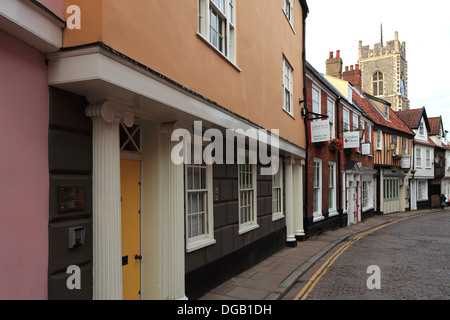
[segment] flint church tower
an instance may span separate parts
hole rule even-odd
[[[369,46],[363,46],[361,40],[359,43],[359,64],[361,71],[362,90],[376,97],[378,97],[391,103],[391,108],[395,111],[406,110],[410,109],[410,104],[408,98],[408,64],[406,58],[406,42],[400,43],[398,39],[398,32],[395,32],[395,40],[388,41],[384,47],[383,40],[383,34],[381,31],[381,42],[376,44],[372,50]]]

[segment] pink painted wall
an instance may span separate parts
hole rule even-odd
[[[43,54],[4,32],[0,31],[0,142],[0,300],[13,299],[47,299],[48,239],[49,193],[48,153],[49,90],[47,84],[47,72]]]
[[[46,7],[51,11],[62,19],[63,19],[64,15],[63,14],[63,0],[38,0],[38,2],[39,2]],[[74,4],[76,4],[75,2],[74,0]]]

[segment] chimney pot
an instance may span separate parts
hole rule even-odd
[[[356,64],[355,67],[356,70],[359,70],[359,64]]]
[[[350,67],[351,72],[352,71],[354,70],[354,66],[352,64]]]
[[[345,72],[348,72],[349,71],[349,67],[347,65],[345,68]]]
[[[335,53],[331,52],[329,54],[329,58],[332,59],[334,54]]]
[[[336,57],[339,58],[340,58],[340,50],[337,50],[336,53]]]

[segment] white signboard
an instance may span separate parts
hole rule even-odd
[[[371,143],[364,143],[362,144],[361,145],[361,151],[362,155],[370,155],[371,153]]]
[[[401,160],[401,168],[404,169],[410,169],[411,167],[411,156],[409,155],[404,155]]]
[[[315,143],[326,142],[330,141],[330,130],[329,123],[328,119],[323,121],[316,121],[310,122],[310,139],[311,143]]]
[[[344,132],[344,149],[359,148],[360,145],[359,144],[360,141],[359,136],[359,132],[357,131],[353,131],[355,132]]]

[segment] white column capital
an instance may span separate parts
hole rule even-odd
[[[134,111],[130,110],[123,109],[119,107],[114,103],[108,100],[104,101],[91,103],[86,109],[85,113],[87,117],[94,118],[101,118],[107,123],[111,123],[115,121],[123,122],[127,127],[132,127],[134,124]]]
[[[284,161],[285,164],[294,165],[295,163],[295,158],[293,157],[287,157],[289,158],[285,158]]]

